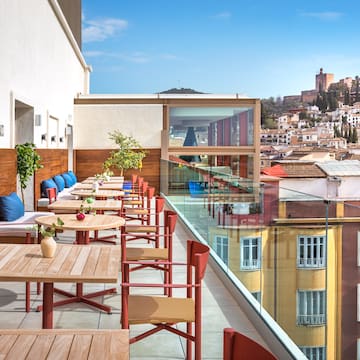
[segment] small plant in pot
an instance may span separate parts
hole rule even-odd
[[[95,215],[96,213],[96,212],[92,210],[91,206],[89,206],[85,207],[82,203],[81,205],[78,212],[76,214],[76,219],[80,221],[84,220],[86,216],[86,214],[91,214],[91,213]]]
[[[53,257],[55,253],[57,244],[55,240],[54,241],[54,237],[56,234],[56,230],[60,228],[64,225],[64,223],[58,216],[56,224],[55,222],[49,227],[39,226],[38,230],[41,236],[41,250],[44,257],[49,258]]]
[[[64,223],[61,218],[58,217],[56,223],[54,223],[49,227],[41,226],[38,228],[39,232],[41,235],[42,239],[48,237],[53,237],[56,235],[56,231],[64,225]]]

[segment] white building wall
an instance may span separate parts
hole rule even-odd
[[[301,197],[301,194],[309,194],[320,198],[339,199],[349,200],[354,199],[359,199],[360,195],[360,189],[358,185],[360,180],[359,176],[345,177],[340,175],[341,182],[337,183],[333,181],[330,181],[326,178],[319,178],[315,179],[313,178],[305,179],[307,178],[297,179],[288,179],[284,178],[280,180],[280,198],[297,198]]]
[[[147,104],[121,105],[123,104],[109,105],[105,105],[75,105],[74,116],[76,120],[74,126],[74,148],[78,149],[115,148],[116,146],[109,138],[109,133],[117,130],[127,135],[135,138],[145,148],[161,148],[161,133],[163,125],[163,106],[160,104]]]
[[[57,139],[63,135],[66,123],[72,123],[73,116],[73,100],[78,94],[87,92],[88,83],[87,79],[88,69],[81,55],[75,52],[54,11],[54,7],[59,8],[55,0],[0,0],[0,42],[1,46],[0,67],[0,124],[4,125],[4,136],[0,138],[0,148],[12,148],[15,144],[15,123],[14,104],[16,99],[34,108],[33,115],[41,115],[41,126],[34,126],[34,141],[37,147],[66,147],[66,142],[61,143],[57,142],[52,144],[48,141],[41,142],[41,134],[47,134],[49,125],[50,119],[58,119]]]
[[[303,178],[295,179],[297,178],[290,179],[282,178],[279,185],[280,187],[279,194],[280,198],[301,198],[306,194],[315,196],[321,198],[327,198],[327,182],[326,178]]]

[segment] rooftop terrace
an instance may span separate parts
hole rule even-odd
[[[203,359],[222,359],[222,332],[224,327],[233,327],[267,347],[265,340],[258,332],[234,298],[216,274],[213,268],[210,264],[205,277],[203,295]],[[120,329],[120,311],[121,301],[120,288],[118,284],[118,293],[107,295],[98,300],[113,306],[113,313],[109,314],[93,309],[80,303],[63,306],[54,309],[54,328]],[[31,312],[27,313],[24,311],[25,301],[25,287],[24,283],[1,282],[0,287],[0,304],[1,328],[41,328],[41,313],[36,311],[36,307],[42,303],[41,295],[36,295],[36,285],[32,283]],[[176,335],[164,332],[159,333],[130,346],[131,359],[185,359],[184,342]],[[184,226],[178,223],[174,239],[174,255],[177,260],[185,261],[186,239],[190,238]],[[161,281],[159,272],[151,270],[143,270],[132,275],[132,279],[144,282],[144,279],[154,281]],[[59,235],[59,243],[70,243],[74,240],[71,232],[66,231]],[[56,286],[68,290],[75,290],[75,284],[57,284]],[[85,290],[101,290],[103,286],[86,284]],[[178,270],[175,275],[175,279],[183,279],[184,273]],[[60,298],[60,294],[55,297]]]

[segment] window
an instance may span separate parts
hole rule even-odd
[[[325,242],[326,244],[325,236],[298,236],[298,242],[297,263],[298,267],[307,268],[311,268],[315,267],[316,268],[325,266]]]
[[[305,355],[309,360],[325,360],[326,358],[326,354],[325,347],[300,347],[300,349]]]
[[[213,247],[217,255],[221,258],[225,265],[228,265],[228,237],[224,236],[215,236],[214,240],[214,244]]]
[[[248,237],[250,238],[240,238],[240,270],[250,270],[259,269],[261,266],[261,238],[258,237],[254,238]]]
[[[298,290],[297,295],[297,325],[321,325],[325,324],[325,294],[325,290],[314,291],[310,291]]]
[[[201,147],[214,146],[250,146],[254,145],[254,108],[246,106],[223,106],[217,107],[213,106],[205,107],[181,107],[170,107],[169,116],[169,146],[181,147],[184,146],[197,146]]]

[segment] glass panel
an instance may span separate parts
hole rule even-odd
[[[169,146],[173,147],[192,146],[246,146],[253,145],[254,133],[254,112],[252,108],[244,107],[237,108],[231,107],[171,107],[169,116],[170,120],[169,141]]]
[[[241,157],[230,157],[230,164],[219,166],[224,159],[217,156],[205,156],[200,155],[205,164],[188,165],[184,162],[178,163],[162,161],[161,190],[171,204],[181,215],[194,234],[202,241],[207,242],[213,250],[212,255],[224,270],[248,289],[247,293],[242,294],[253,301],[252,293],[261,293],[259,314],[266,310],[291,337],[295,343],[312,352],[314,341],[318,345],[315,351],[320,357],[325,358],[325,350],[331,338],[331,329],[337,328],[336,320],[341,293],[337,291],[339,278],[336,270],[339,263],[336,250],[342,240],[341,235],[343,230],[350,222],[340,222],[335,219],[342,214],[350,218],[360,214],[359,207],[343,208],[337,203],[306,193],[283,188],[276,181],[255,183],[250,178],[242,175],[241,170],[231,165],[234,159],[241,160]],[[356,231],[352,230],[346,238],[349,247],[348,256],[358,253],[350,245],[358,240],[350,238],[358,235]],[[227,243],[215,243],[216,236],[220,239],[227,239]],[[356,282],[357,276],[355,272],[349,281]],[[352,220],[355,226],[358,230],[358,221]],[[305,339],[311,339],[311,343],[307,344]]]
[[[191,155],[184,155],[180,154],[169,155],[174,162],[169,164],[169,175],[171,176],[170,183],[171,187],[178,188],[180,187],[187,188],[189,180],[200,181],[204,186],[211,185],[211,191],[228,191],[232,190],[235,192],[247,188],[251,189],[253,182],[249,179],[253,178],[253,155],[209,155],[199,154],[195,156]],[[208,182],[209,174],[213,175],[210,179],[210,183]]]

